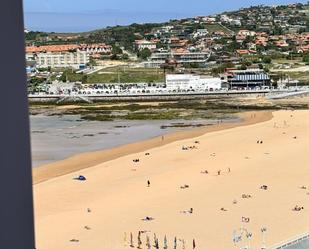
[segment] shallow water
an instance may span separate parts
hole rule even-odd
[[[32,153],[33,167],[39,166],[67,158],[73,155],[85,152],[107,149],[126,144],[148,139],[176,131],[191,129],[191,127],[168,127],[165,129],[161,129],[161,126],[172,126],[179,123],[194,125],[202,124],[204,125],[217,123],[217,120],[207,120],[203,119],[195,120],[144,120],[140,121],[122,120],[109,122],[97,121],[90,121],[80,120],[79,116],[74,115],[54,116],[36,115],[30,116],[31,124],[31,131]],[[238,122],[236,118],[227,122]]]

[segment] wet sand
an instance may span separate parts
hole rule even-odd
[[[225,123],[184,131],[176,132],[165,135],[163,140],[161,136],[147,140],[116,147],[116,148],[78,154],[67,159],[45,165],[34,169],[33,172],[33,178],[34,184],[76,171],[86,168],[94,166],[100,163],[112,160],[127,155],[143,151],[168,144],[172,142],[184,139],[200,136],[206,133],[216,131],[227,129],[239,126],[248,125],[269,120],[272,116],[271,112],[267,111],[262,111],[258,112],[248,112],[240,113],[239,117],[243,120],[239,123]]]

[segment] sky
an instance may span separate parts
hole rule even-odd
[[[87,31],[114,25],[125,25],[133,23],[158,22],[169,21],[167,20],[194,16],[214,14],[229,10],[236,10],[242,7],[261,4],[274,5],[287,4],[296,2],[291,0],[199,0],[157,0],[153,1],[147,0],[57,0],[24,0],[24,7],[25,25],[28,29],[36,31],[75,32]],[[299,0],[297,2],[306,3],[308,0]]]

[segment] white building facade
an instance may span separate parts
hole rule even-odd
[[[48,52],[45,53],[43,52],[35,54],[27,54],[26,57],[27,60],[34,60],[36,63],[37,67],[45,68],[49,67],[54,68],[63,68],[70,67],[78,69],[81,65],[85,65],[90,62],[89,61],[89,53],[85,51],[81,51],[77,50],[76,52],[60,52],[56,53]]]
[[[180,91],[185,90],[209,91],[213,91],[220,90],[221,88],[221,80],[220,78],[208,77],[198,75],[188,74],[170,74],[166,75],[166,86],[168,90],[176,90]]]
[[[146,48],[152,51],[156,49],[157,46],[155,42],[151,41],[143,40],[137,40],[136,42],[135,40],[135,45],[136,49],[140,51],[141,50],[146,49]]]

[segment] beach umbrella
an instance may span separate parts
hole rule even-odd
[[[158,249],[159,249],[159,242],[158,237],[155,242],[155,248]]]
[[[125,231],[124,236],[124,245],[127,246],[127,233]]]
[[[175,237],[174,240],[174,249],[177,249],[177,237]]]
[[[194,238],[193,240],[193,249],[197,248],[196,247],[196,244]]]
[[[182,241],[183,249],[185,249],[185,240],[183,239]]]
[[[146,243],[147,249],[151,249],[151,245],[150,240],[148,234],[146,237]]]
[[[130,236],[130,247],[134,247],[133,240],[133,236],[131,231]]]
[[[168,248],[167,243],[167,238],[165,234],[164,241],[164,249],[167,249]]]
[[[138,235],[138,247],[136,247],[140,249],[142,244],[141,237],[141,233],[139,230]]]
[[[156,245],[157,237],[155,233],[154,234],[154,247]]]

